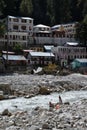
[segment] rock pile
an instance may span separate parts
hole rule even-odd
[[[78,102],[73,103],[72,105],[68,103],[65,103],[61,105],[60,106],[58,109],[45,109],[38,106],[30,112],[31,111],[16,111],[12,113],[7,109],[0,113],[0,130],[57,130],[55,129],[62,130],[66,129],[69,130],[70,130],[71,127],[74,130],[76,130],[78,127],[78,130],[84,129],[85,130],[87,127],[87,99],[85,99]],[[47,94],[51,92],[60,92],[74,90],[83,90],[81,89],[87,90],[87,76],[85,76],[78,74],[74,74],[66,76],[62,76],[44,75],[23,75],[13,74],[15,75],[0,76],[0,84],[8,84],[11,86],[6,88],[10,88],[6,92],[5,94],[5,90],[6,89],[2,89],[4,87],[1,87],[0,92],[0,98],[3,99],[3,96],[7,94],[10,96],[8,97],[13,97],[12,95],[19,97],[19,96],[23,96],[27,98],[30,97],[34,96],[38,94]]]
[[[2,83],[5,87],[7,83],[7,85],[6,89],[2,90],[3,87],[0,87],[0,91],[4,91],[3,92],[5,95],[7,91],[8,94],[13,94],[18,97],[19,96],[24,96],[31,97],[41,93],[41,94],[45,93],[44,94],[52,92],[61,92],[73,90],[87,90],[87,76],[79,74],[73,74],[66,76],[62,76],[46,75],[23,75],[13,74],[15,75],[0,76],[0,86],[2,86]],[[40,89],[43,88],[45,89]]]
[[[86,129],[87,127],[87,99],[85,99],[78,102],[71,104],[73,105],[68,105],[62,104],[59,109],[47,110],[49,109],[44,109],[40,107],[38,107],[32,110],[32,112],[26,111],[19,111],[12,113],[8,112],[10,111],[8,110],[3,111],[1,115],[0,116],[0,130],[54,130],[55,127],[55,130],[62,130],[66,129],[68,130],[72,128],[74,130],[76,130],[78,127],[78,130],[82,129]]]

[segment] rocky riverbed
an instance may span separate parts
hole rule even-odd
[[[85,130],[87,127],[87,99],[81,99],[71,104],[67,103],[62,103],[64,104],[59,105],[58,109],[54,108],[50,109],[51,108],[47,109],[39,105],[32,109],[32,111],[28,110],[16,110],[13,112],[12,112],[8,109],[3,110],[0,114],[0,130],[49,130],[47,129],[53,130],[57,130],[55,129],[62,130],[70,130],[71,127],[72,129],[73,130],[81,129],[83,128]],[[72,74],[67,76],[63,76],[43,75],[21,75],[14,73],[16,74],[10,75],[0,76],[0,82],[1,100],[2,100],[7,97],[7,99],[10,98],[19,97],[30,98],[39,94],[49,94],[53,92],[61,93],[63,92],[76,90],[79,91],[83,90],[87,91],[87,75],[76,74]],[[16,104],[15,107],[17,107]]]

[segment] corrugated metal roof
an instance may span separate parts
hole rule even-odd
[[[53,53],[43,52],[30,52],[30,55],[33,56],[37,56],[50,57],[54,57],[54,54]]]
[[[19,17],[11,16],[7,16],[10,18],[19,18],[26,19],[33,20],[33,18],[27,17]]]
[[[43,47],[47,50],[51,50],[52,47],[55,47],[53,46],[45,46]]]
[[[74,59],[77,61],[83,63],[87,63],[87,59],[85,58],[81,59]]]
[[[33,50],[23,50],[23,52],[31,52],[35,50]]]
[[[8,55],[8,60],[16,60],[14,61],[19,60],[26,60],[26,58],[24,56],[20,55]],[[6,61],[7,58],[7,55],[3,55],[3,57]]]
[[[49,31],[39,31],[36,33],[52,33]]]
[[[5,51],[2,51],[2,53],[7,54],[7,53],[10,54],[15,54],[15,52],[11,52],[7,51],[9,52]]]
[[[50,28],[52,29],[57,29],[62,26],[60,25],[55,25]]]
[[[68,42],[65,44],[70,45],[72,45],[75,46],[79,44],[75,42]]]
[[[48,26],[41,24],[39,24],[33,27],[39,27],[50,28],[50,26]]]

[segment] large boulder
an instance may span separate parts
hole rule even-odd
[[[8,111],[10,110],[6,109],[2,112],[2,116],[11,116],[12,114]]]
[[[0,91],[2,91],[4,92],[2,93],[7,95],[12,93],[11,87],[10,84],[0,84]]]
[[[40,87],[39,92],[39,94],[46,95],[50,94],[51,93],[50,89],[49,89],[45,87]]]
[[[3,100],[4,98],[3,91],[0,91],[0,100]]]

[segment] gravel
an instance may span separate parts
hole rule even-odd
[[[39,106],[31,111],[26,111],[20,110],[22,111],[16,111],[12,113],[8,110],[3,110],[3,111],[0,115],[0,130],[63,130],[67,129],[68,130],[72,129],[73,130],[86,130],[87,126],[87,99],[83,99],[81,100],[76,102],[72,104],[61,104],[59,108],[57,109],[54,108],[50,109],[49,110]],[[62,91],[79,90],[77,91],[83,90],[87,90],[87,75],[76,74],[72,74],[67,76],[62,76],[44,75],[20,75],[16,73],[12,75],[8,75],[0,76],[0,84],[9,84],[11,87],[11,89],[18,93],[15,94],[21,93],[21,96],[24,96],[24,94],[28,95],[29,94],[34,94],[34,96],[37,94],[40,87],[43,86],[50,88],[52,91],[52,92],[56,91],[58,92]]]

